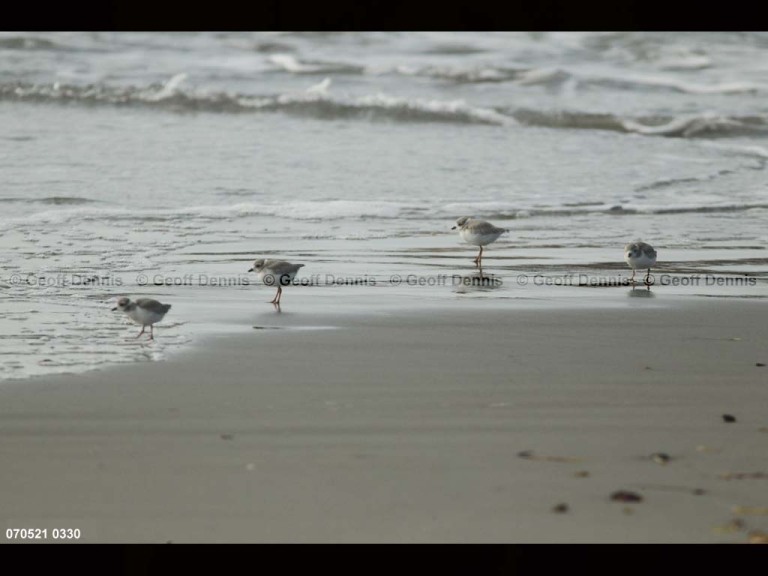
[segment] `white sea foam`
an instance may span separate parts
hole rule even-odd
[[[475,215],[510,219],[546,215],[563,215],[588,212],[607,212],[616,209],[615,202],[590,201],[580,205],[569,203],[567,194],[563,194],[560,201],[550,201],[547,206],[508,201],[441,202],[437,205],[424,201],[371,201],[339,200],[293,201],[262,203],[246,202],[231,204],[204,205],[150,210],[146,209],[106,208],[66,209],[37,213],[4,221],[6,231],[23,230],[43,224],[53,226],[92,223],[98,226],[112,226],[123,223],[129,226],[127,232],[159,233],[167,228],[180,234],[179,238],[190,236],[183,231],[197,229],[202,223],[246,218],[273,217],[298,221],[388,220],[397,219],[414,220],[453,219],[462,215]],[[717,195],[705,196],[698,194],[696,199],[686,203],[669,204],[635,203],[629,207],[635,211],[652,213],[670,208],[689,212],[747,209],[764,206],[768,203],[720,201]],[[188,245],[194,241],[174,241],[157,238],[164,250]],[[102,241],[98,234],[90,234],[94,240]],[[661,187],[646,185],[644,189]],[[146,251],[141,253],[142,257],[151,253]],[[703,176],[700,181],[707,181],[707,177]]]
[[[274,64],[289,72],[299,73],[312,72],[318,72],[319,67],[300,63],[295,56],[288,54],[273,54],[268,59]]]
[[[706,132],[716,132],[725,129],[739,128],[743,126],[739,121],[719,114],[709,113],[675,118],[664,124],[655,126],[645,125],[632,120],[624,120],[621,125],[628,131],[646,135],[664,135],[669,136],[680,135],[687,137]]]
[[[328,74],[332,73],[341,74],[361,74],[365,72],[365,66],[342,62],[302,61],[290,54],[274,54],[269,57],[269,61],[282,70],[295,74]]]
[[[663,58],[656,62],[657,67],[666,70],[697,70],[712,67],[712,59],[706,56],[693,54],[682,54],[680,55],[671,55]]]
[[[610,76],[592,76],[586,75],[578,77],[581,82],[598,85],[602,84],[610,86],[624,86],[636,88],[662,88],[684,93],[704,95],[713,94],[737,94],[754,93],[764,91],[766,86],[752,82],[736,81],[727,81],[707,83],[698,83],[671,77],[648,75],[614,74]]]
[[[331,78],[327,77],[324,80],[317,84],[313,85],[307,89],[307,93],[316,94],[327,95],[332,82]]]
[[[178,92],[178,87],[185,81],[188,76],[186,73],[180,73],[175,75],[164,84],[160,90],[147,93],[144,97],[147,101],[159,101],[170,98]]]

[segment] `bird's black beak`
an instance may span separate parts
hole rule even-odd
[[[247,271],[250,272],[251,272],[255,269],[252,268]]]
[[[454,230],[458,227],[454,226],[450,229],[453,230]]]
[[[115,311],[119,308],[115,307],[111,309],[111,311]]]

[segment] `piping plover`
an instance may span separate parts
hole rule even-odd
[[[294,278],[299,269],[305,264],[293,264],[286,261],[266,259],[259,259],[255,261],[253,266],[248,272],[254,271],[258,273],[258,277],[268,286],[277,286],[277,292],[274,298],[270,303],[279,305],[281,299],[282,287],[289,284]]]
[[[477,266],[481,266],[483,247],[494,242],[504,233],[510,231],[507,229],[499,228],[486,221],[475,219],[469,216],[464,216],[456,219],[456,226],[452,227],[451,230],[459,229],[459,233],[462,239],[466,242],[480,247],[479,255],[473,260]]]
[[[625,244],[624,251],[624,259],[633,271],[631,279],[634,286],[635,282],[635,273],[637,268],[646,268],[648,269],[644,282],[646,285],[650,285],[650,268],[656,264],[657,257],[657,253],[655,249],[647,243],[640,241]]]
[[[129,297],[123,297],[118,300],[117,305],[111,311],[120,310],[123,312],[136,323],[142,325],[142,329],[137,338],[143,334],[147,325],[150,325],[150,340],[154,340],[153,333],[153,324],[162,320],[171,307],[171,304],[162,304],[156,300],[145,298],[140,298],[135,301],[131,301]]]

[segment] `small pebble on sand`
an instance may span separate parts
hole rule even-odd
[[[668,463],[671,459],[669,455],[665,453],[655,453],[651,455],[651,459],[655,462],[659,464],[664,465]]]

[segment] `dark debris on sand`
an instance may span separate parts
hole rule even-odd
[[[619,502],[630,502],[634,503],[643,501],[643,496],[637,493],[629,491],[623,490],[619,490],[611,494],[611,500]]]

